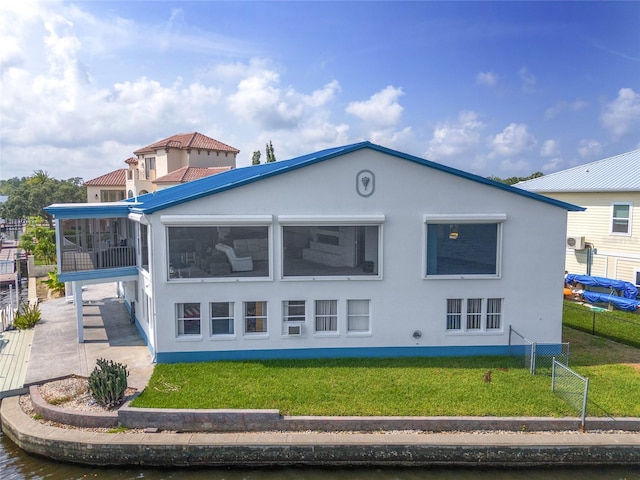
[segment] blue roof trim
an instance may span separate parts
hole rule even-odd
[[[131,204],[124,204],[120,202],[118,203],[94,203],[90,204],[82,203],[54,204],[44,208],[47,213],[54,215],[57,219],[72,218],[103,218],[126,217],[130,212]]]
[[[404,153],[365,141],[345,146],[332,148],[286,160],[239,168],[136,197],[137,203],[132,199],[118,203],[117,208],[125,208],[135,213],[148,214],[187,202],[249,184],[257,181],[363,149],[369,149],[400,158],[472,181],[496,188],[570,211],[583,211],[584,208],[535,193],[510,186],[467,172],[430,161],[419,157]],[[53,213],[59,218],[95,217],[99,211],[104,216],[113,216],[121,210],[114,210],[113,213],[105,214],[98,208],[109,208],[107,204],[85,204],[85,207],[78,207],[74,210],[72,204],[63,209],[61,205],[52,205],[45,210],[49,213]],[[89,207],[93,207],[99,210],[84,210]]]

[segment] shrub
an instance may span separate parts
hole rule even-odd
[[[22,301],[20,304],[16,315],[13,323],[16,328],[21,330],[26,329],[32,328],[37,323],[41,320],[41,313],[37,304],[32,305],[27,302]]]
[[[47,273],[48,277],[44,282],[46,284],[50,291],[56,294],[63,295],[65,292],[65,286],[64,282],[60,282],[58,279],[58,273],[57,268],[55,268]]]
[[[97,359],[97,365],[94,369],[89,378],[89,387],[92,395],[98,404],[106,408],[113,408],[123,403],[127,386],[127,378],[129,374],[126,369],[126,365],[103,359]]]

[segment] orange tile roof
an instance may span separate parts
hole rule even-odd
[[[135,157],[131,157],[126,160],[125,159],[125,163],[130,164],[137,165],[138,161],[139,160]]]
[[[152,183],[183,183],[231,170],[232,167],[225,166],[227,167],[183,167],[161,177],[156,178]]]
[[[126,173],[129,169],[122,168],[111,172],[96,178],[84,182],[84,186],[114,186],[125,187],[126,183]]]
[[[239,153],[239,150],[216,140],[196,132],[181,134],[174,135],[158,141],[154,143],[134,151],[134,154],[138,155],[152,152],[159,149],[171,148],[175,148],[184,150],[191,149],[209,150],[234,153],[235,154]]]

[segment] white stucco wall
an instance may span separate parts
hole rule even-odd
[[[528,338],[540,342],[561,342],[561,319],[566,227],[566,210],[378,152],[365,149],[333,159],[148,215],[151,226],[153,263],[151,291],[155,304],[155,315],[151,321],[156,333],[152,347],[157,352],[199,352],[211,350],[244,350],[398,346],[458,346],[507,345],[510,325]],[[272,274],[270,279],[193,279],[167,280],[166,226],[161,223],[161,215],[273,215],[271,264]],[[282,215],[384,215],[381,246],[383,262],[381,279],[299,280],[281,280],[281,234],[278,219]],[[425,279],[425,214],[504,214],[501,277],[489,279]],[[496,332],[450,333],[446,330],[446,298],[503,298],[502,330]],[[208,304],[213,301],[236,303],[235,339],[220,340],[209,337]],[[188,339],[176,338],[175,303],[201,302],[202,336]],[[268,301],[268,335],[263,337],[243,336],[241,303],[245,301]],[[281,334],[283,300],[307,300],[307,334],[301,337],[286,337]],[[319,336],[313,334],[313,300],[338,299],[338,336]],[[347,299],[371,299],[371,335],[347,335],[345,305]],[[368,198],[356,193],[356,175],[365,168],[375,174],[375,192]],[[422,331],[423,337],[416,340],[412,335],[415,330]]]

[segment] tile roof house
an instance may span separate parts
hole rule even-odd
[[[214,139],[197,132],[173,135],[134,151],[135,156],[125,160],[128,169],[119,169],[86,182],[88,202],[109,202],[131,197],[222,172],[235,167],[239,150]]]
[[[112,204],[63,204],[46,207],[55,216],[60,281],[72,282],[78,317],[78,339],[83,342],[82,285],[118,281],[118,290],[158,363],[224,359],[509,354],[511,328],[540,343],[561,342],[563,266],[567,211],[577,211],[581,208],[365,141],[272,163],[238,168]],[[523,289],[522,275],[536,279]]]
[[[517,188],[541,194],[555,199],[587,207],[585,212],[569,212],[567,228],[565,269],[570,273],[591,275],[621,280],[640,285],[640,150],[635,150],[515,184]]]

